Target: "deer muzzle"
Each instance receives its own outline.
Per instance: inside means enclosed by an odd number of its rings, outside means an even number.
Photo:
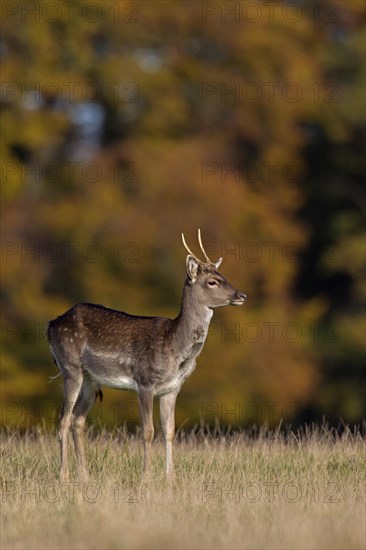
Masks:
[[[233,297],[230,302],[231,305],[238,306],[242,305],[247,300],[247,296],[244,293],[237,291]]]

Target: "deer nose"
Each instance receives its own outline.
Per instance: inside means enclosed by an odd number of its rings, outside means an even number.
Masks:
[[[242,305],[247,299],[247,295],[239,291],[238,290],[235,294],[234,298],[230,301],[231,305]]]

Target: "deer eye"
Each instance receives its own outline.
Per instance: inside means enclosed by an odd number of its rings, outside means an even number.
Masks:
[[[208,284],[211,288],[215,286],[218,286],[219,284],[217,280],[212,280],[214,279],[210,280],[209,279]]]

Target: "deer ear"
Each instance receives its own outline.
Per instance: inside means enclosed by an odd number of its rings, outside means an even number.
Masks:
[[[222,262],[222,259],[224,258],[220,258],[216,263],[215,261],[215,265],[216,269],[218,269]]]
[[[192,283],[194,283],[196,279],[199,267],[199,265],[197,261],[193,256],[189,255],[187,255],[186,262],[187,273]]]

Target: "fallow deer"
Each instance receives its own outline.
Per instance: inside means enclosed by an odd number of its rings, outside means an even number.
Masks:
[[[151,470],[151,445],[154,433],[153,418],[153,400],[155,396],[160,398],[160,414],[166,449],[166,473],[168,477],[174,477],[172,446],[175,430],[174,418],[176,399],[183,383],[192,373],[196,365],[196,359],[203,347],[214,308],[229,305],[240,306],[246,301],[246,295],[233,287],[218,271],[222,258],[215,262],[210,261],[203,247],[200,230],[198,230],[199,244],[204,257],[203,261],[197,258],[188,247],[182,233],[183,243],[188,252],[186,259],[187,276],[184,284],[180,311],[176,319],[138,316],[88,303],[79,303],[49,323],[47,333],[52,355],[64,380],[64,397],[59,432],[61,451],[61,481],[67,481],[69,476],[67,452],[68,432],[72,429],[77,459],[82,478],[87,480],[88,474],[83,435],[85,420],[97,397],[102,396],[101,389],[103,385],[115,388],[136,391],[143,430],[144,446],[144,472],[147,476]]]

